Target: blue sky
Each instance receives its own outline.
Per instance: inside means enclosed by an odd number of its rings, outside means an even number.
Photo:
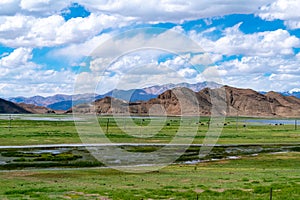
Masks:
[[[295,91],[300,90],[300,6],[296,0],[256,0],[250,1],[232,0],[221,2],[217,0],[197,1],[127,1],[114,0],[108,1],[77,0],[72,1],[40,0],[8,0],[0,2],[0,97],[27,96],[41,95],[48,96],[59,93],[68,94],[74,93],[74,87],[83,86],[78,91],[103,93],[115,88],[126,89],[173,82],[198,82],[210,80],[237,87],[250,88],[261,91]],[[178,55],[171,52],[154,49],[150,50],[135,50],[124,54],[124,51],[142,44],[148,47],[156,46],[155,42],[168,47],[176,45],[185,49]],[[203,51],[195,53],[191,51],[190,46],[185,46],[191,40]],[[95,51],[100,49],[101,55],[96,56]],[[148,28],[146,32],[134,31]],[[119,49],[111,47],[116,44]],[[130,30],[130,35],[124,34]],[[90,86],[98,85],[96,89]],[[119,50],[123,54],[118,55]]]

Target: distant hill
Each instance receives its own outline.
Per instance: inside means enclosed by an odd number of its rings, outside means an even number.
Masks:
[[[24,109],[30,112],[31,113],[37,114],[56,113],[55,111],[46,107],[41,106],[37,106],[32,104],[19,103],[18,105]]]
[[[214,89],[219,88],[223,85],[213,82],[199,82],[201,83],[189,84],[190,83],[169,84],[159,85],[147,87],[141,89],[121,90],[116,89],[101,95],[95,94],[89,94],[65,95],[59,94],[52,96],[47,97],[37,96],[27,98],[23,97],[10,98],[10,102],[11,101],[18,103],[32,104],[36,106],[41,106],[49,108],[51,110],[59,110],[66,111],[70,109],[74,105],[89,103],[93,102],[97,99],[101,99],[107,97],[111,97],[115,99],[125,100],[130,103],[141,101],[148,101],[151,99],[156,98],[161,94],[169,90],[176,88],[187,88],[195,92],[199,92],[205,88],[209,88]],[[296,91],[289,91],[291,92],[280,93],[283,97],[294,96],[300,98],[300,92]],[[256,92],[255,94],[257,98],[261,95],[267,96],[267,92]],[[248,92],[251,93],[249,89]],[[240,112],[243,113],[243,111]]]
[[[102,95],[98,95],[95,97],[88,98],[84,98],[72,101],[72,99],[70,100],[57,102],[49,105],[47,107],[54,110],[65,110],[65,111],[71,108],[73,103],[75,105],[79,104],[90,103],[94,101],[95,99],[99,99],[103,98],[107,96],[116,98],[130,101],[131,102],[140,101],[144,101],[157,97],[157,95],[149,94],[145,92],[145,91],[141,89],[136,89],[138,90],[114,90],[109,92]]]
[[[72,100],[67,100],[69,101],[63,101],[51,104],[47,106],[49,108],[55,110],[67,110],[71,108],[72,106]],[[84,103],[83,101],[82,103]]]
[[[71,108],[72,106],[73,98],[75,104],[83,103],[87,102],[91,102],[95,100],[95,96],[97,96],[97,94],[87,94],[67,95],[57,94],[57,95],[45,97],[40,96],[28,97],[29,98],[23,97],[17,97],[9,98],[9,101],[11,101],[15,103],[21,103],[33,105],[46,107],[53,110],[67,110]]]
[[[20,106],[12,102],[2,99],[0,99],[0,113],[5,114],[26,114],[31,113],[30,111],[26,110]]]
[[[20,104],[15,103],[2,99],[0,99],[0,113],[5,114],[31,114],[29,113],[36,114],[54,113],[56,112],[48,108],[31,104],[19,103]]]
[[[161,94],[166,91],[175,88],[187,88],[195,92],[199,92],[201,90],[205,88],[209,88],[213,89],[221,87],[223,85],[214,82],[210,82],[204,81],[206,82],[201,82],[193,84],[188,83],[170,84],[160,85],[147,87],[142,89],[148,94],[158,95]]]
[[[88,101],[92,101],[94,100],[94,96],[98,96],[94,94],[85,94],[73,95],[69,95],[57,94],[57,95],[45,97],[39,96],[27,97],[29,98],[23,97],[17,97],[9,98],[8,100],[13,102],[15,103],[19,103],[32,104],[38,106],[42,106],[47,107],[55,103],[66,101],[72,101],[73,97],[76,101],[76,99],[85,99]]]
[[[100,99],[106,97],[111,97],[124,100],[130,102],[143,101],[147,101],[153,98],[155,98],[160,94],[170,89],[178,87],[185,87],[197,92],[206,87],[215,88],[221,87],[221,85],[214,82],[202,82],[194,84],[185,83],[173,84],[168,84],[153,86],[148,87],[140,89],[122,90],[117,89],[113,90],[101,95],[95,94],[88,94],[66,95],[58,94],[53,96],[45,97],[40,96],[28,97],[29,98],[23,97],[17,97],[11,98],[8,100],[17,103],[33,104],[34,105],[47,107],[54,110],[67,110],[71,108],[73,103],[75,105],[93,102],[96,99]]]
[[[264,116],[287,117],[300,117],[300,99],[295,97],[287,97],[275,92],[270,92],[265,95],[250,89],[243,89],[226,86],[214,89],[206,88],[198,92],[195,92],[187,88],[175,88],[164,92],[156,97],[147,101],[130,102],[110,97],[106,97],[98,100],[91,104],[84,104],[73,107],[73,109],[68,112],[90,113],[94,111],[98,114],[122,114],[127,113],[140,115],[147,114],[159,115],[163,113],[163,111],[160,107],[162,106],[168,115],[179,115],[183,114],[192,115],[210,115],[213,103],[210,95],[214,95],[214,99],[218,99],[219,102],[226,102],[226,107],[222,110],[218,110],[218,112],[227,114],[227,116]]]
[[[290,91],[288,92],[277,92],[280,94],[284,96],[293,96],[299,98],[300,98],[300,92],[296,92]],[[265,95],[266,94],[269,92],[261,91],[260,93]]]
[[[74,105],[82,104],[87,103],[93,102],[96,99],[98,99],[98,95],[97,97],[93,97],[85,99],[71,100],[58,102],[53,104],[48,105],[47,108],[58,111],[64,111],[68,110]],[[100,97],[101,99],[101,96]]]
[[[281,93],[282,95],[287,96],[294,96],[298,98],[300,98],[300,92],[285,92]]]
[[[142,101],[146,101],[153,98],[157,97],[157,95],[156,94],[148,93],[144,90],[146,89],[140,89],[124,90],[120,90],[116,89],[114,90],[102,95],[99,95],[95,98],[98,99],[103,98],[109,96],[107,97],[111,97],[121,99],[130,102]]]

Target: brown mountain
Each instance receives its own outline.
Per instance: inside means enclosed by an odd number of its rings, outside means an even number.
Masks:
[[[214,93],[215,99],[220,99],[227,104],[226,112],[228,116],[240,115],[241,116],[259,116],[296,117],[300,115],[300,99],[291,96],[287,97],[275,92],[270,92],[265,95],[259,93],[251,89],[244,89],[236,88],[228,86],[224,86],[220,89],[214,89],[212,90],[207,88],[198,92],[201,94],[206,96],[206,97],[210,102],[210,95]],[[223,94],[223,97],[220,95]]]
[[[104,114],[123,113],[125,113],[128,109],[127,110],[128,104],[128,102],[114,98],[110,97],[106,97],[97,100],[94,102],[90,104],[80,104],[75,106],[71,109],[67,111],[67,113],[71,113],[73,112],[85,114],[86,113],[94,113],[96,109],[96,113],[100,114],[104,113]]]
[[[38,106],[31,104],[19,103],[18,105],[29,112],[35,114],[43,114],[50,113],[54,113],[56,112],[48,108],[42,106]]]
[[[96,111],[97,114],[135,114],[139,115],[141,114],[148,115],[146,114],[157,115],[161,115],[165,113],[165,112],[169,115],[194,114],[194,115],[199,113],[198,108],[198,98],[202,100],[201,107],[206,108],[202,110],[206,113],[200,113],[204,115],[208,114],[206,110],[210,110],[210,103],[199,95],[191,90],[186,88],[176,88],[171,90],[168,90],[161,94],[156,98],[151,99],[148,101],[128,102],[114,98],[110,97],[106,97],[102,99],[97,100],[91,104],[83,104],[75,106],[68,112],[87,113],[91,113]]]
[[[193,92],[192,90],[185,88],[174,88],[176,89],[168,90],[157,97],[157,98],[149,100],[146,104],[147,104],[151,107],[153,105],[157,104],[156,108],[160,105],[164,108],[166,113],[170,115],[198,115],[200,112],[200,115],[206,115],[210,114],[211,103],[209,102],[207,98],[203,97],[201,94]]]
[[[121,100],[109,97],[107,97],[98,100],[91,104],[79,105],[73,108],[75,112],[86,113],[95,112],[99,114],[142,114],[160,115],[166,113],[169,115],[209,115],[213,112],[216,114],[225,114],[228,116],[233,116],[237,115],[244,116],[261,116],[294,117],[300,117],[300,99],[293,97],[286,97],[274,92],[270,92],[264,95],[250,89],[243,89],[226,86],[215,89],[206,88],[198,92],[193,92],[192,90],[185,88],[177,88],[165,91],[156,98],[151,99],[148,101],[143,101],[131,103]]]
[[[252,116],[276,116],[276,115],[280,116],[282,114],[277,112],[276,113],[276,108],[283,107],[287,107],[279,103],[277,99],[271,99],[266,96],[255,91],[250,89],[242,89],[226,86],[222,87],[225,89],[228,108],[227,109],[227,115],[233,116],[231,115]]]
[[[0,113],[15,114],[26,114],[31,113],[30,111],[26,110],[18,105],[9,101],[3,100],[5,99],[0,99]]]

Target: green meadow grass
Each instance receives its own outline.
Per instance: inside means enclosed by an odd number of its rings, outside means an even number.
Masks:
[[[10,122],[6,119],[0,119],[0,145],[25,145],[44,144],[81,143],[80,137],[78,135],[74,121],[40,121],[15,119]],[[217,144],[255,144],[278,143],[300,143],[300,127],[296,131],[294,125],[285,125],[281,126],[267,125],[258,125],[242,122],[247,118],[240,118],[238,123],[236,123],[236,118],[225,118],[225,125],[219,138]],[[154,142],[161,143],[166,143],[170,142],[176,133],[180,124],[180,117],[169,117],[164,124],[161,130],[151,137],[143,138],[134,137],[121,130],[122,128],[129,129],[135,128],[137,135],[140,131],[141,135],[150,122],[148,118],[142,119],[134,119],[135,125],[129,126],[126,121],[129,119],[124,120],[124,124],[117,124],[112,117],[98,117],[99,123],[103,131],[112,142],[133,142],[150,143]],[[209,118],[205,117],[201,117],[197,125],[198,129],[197,133],[194,139],[193,143],[197,144],[201,144],[206,135],[208,128],[208,122]],[[186,127],[186,132],[189,132],[189,127]],[[48,117],[58,117],[49,115]],[[245,123],[247,127],[243,127]],[[94,136],[97,137],[97,132]]]
[[[74,122],[70,121],[44,121],[26,120],[16,119],[12,120],[10,126],[8,120],[3,120],[3,118],[0,122],[0,145],[23,145],[46,144],[50,144],[73,143],[79,143],[80,139],[78,136]]]
[[[107,168],[57,169],[36,169],[32,162],[32,170],[16,170],[0,171],[0,199],[128,199],[269,199],[271,187],[273,192],[273,199],[300,199],[300,152],[295,152],[275,154],[262,153],[257,156],[250,156],[244,155],[240,160],[224,160],[201,163],[194,165],[175,164],[154,172],[139,174],[129,174]],[[81,143],[74,122],[70,121],[53,121],[31,120],[15,118],[11,122],[3,116],[0,120],[0,145],[24,145]],[[239,118],[238,124],[233,116],[225,119],[225,124],[217,143],[222,144],[272,144],[280,146],[284,144],[300,144],[300,126],[296,131],[294,125],[284,125],[280,126],[268,125],[260,125],[244,122],[247,118]],[[145,138],[134,137],[123,131],[121,126],[126,129],[134,128],[125,123],[118,126],[113,117],[99,117],[99,124],[106,135],[112,142],[168,143],[172,140],[180,125],[180,117],[169,117],[157,134],[151,137]],[[17,159],[28,159],[46,161],[58,161],[62,160],[70,162],[76,159],[72,154],[66,153],[58,156],[46,154],[41,157],[23,158],[19,154]],[[208,129],[209,118],[202,116],[197,124],[198,130],[193,142],[201,145]],[[134,118],[136,131],[143,134],[146,127],[150,122],[148,118]],[[93,163],[80,163],[73,167],[85,167],[100,166]],[[145,147],[144,152],[152,151],[152,147]],[[55,115],[47,115],[46,117],[60,117]],[[189,127],[185,130],[189,132]],[[300,150],[296,147],[295,151]]]
[[[41,170],[13,171],[0,172],[0,198],[3,199],[140,199],[198,199],[217,199],[269,199],[270,189],[272,188],[273,199],[300,199],[300,153],[292,153],[272,154],[262,154],[256,157],[250,156],[246,156],[239,160],[226,160],[195,164],[197,165],[172,165],[158,171],[140,174],[128,174],[110,169]]]

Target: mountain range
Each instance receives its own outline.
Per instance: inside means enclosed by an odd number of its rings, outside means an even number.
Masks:
[[[20,103],[29,104],[33,104],[31,105],[46,107],[53,110],[65,110],[69,109],[72,105],[72,99],[74,99],[74,102],[78,104],[93,101],[95,96],[97,96],[97,94],[83,94],[71,95],[57,94],[57,95],[45,97],[40,96],[26,97],[13,97],[8,99],[8,100],[18,104]]]
[[[211,115],[213,107],[217,107],[213,114],[221,114],[229,116],[244,116],[279,117],[300,117],[300,99],[292,96],[284,96],[275,92],[270,92],[263,94],[250,89],[243,89],[226,86],[219,88],[205,88],[196,93],[190,89],[182,87],[178,87],[165,91],[156,97],[146,101],[131,102],[107,96],[107,97],[99,99],[92,103],[78,105],[69,110],[68,113],[74,112],[84,114],[96,113],[99,114],[117,114],[156,115],[161,115],[165,113],[169,115],[198,115],[207,116]],[[219,107],[215,104],[220,105],[225,105]]]
[[[45,97],[39,96],[27,97],[29,98],[23,97],[13,97],[6,100],[8,100],[17,103],[33,104],[33,105],[46,107],[53,110],[66,110],[70,109],[74,105],[85,103],[87,103],[103,98],[107,96],[116,98],[131,102],[142,101],[146,101],[156,97],[167,90],[172,89],[178,87],[185,87],[190,89],[194,91],[199,91],[202,89],[207,87],[212,88],[217,88],[223,86],[214,82],[201,82],[199,83],[191,84],[187,83],[171,84],[158,85],[147,87],[140,89],[122,90],[116,89],[100,95],[91,93],[85,94],[68,95],[58,94],[53,96]]]
[[[0,113],[3,114],[7,113],[14,114],[25,113],[23,114],[31,113],[31,112],[16,104],[12,102],[4,100],[5,99],[0,99]]]
[[[282,94],[274,92],[259,92],[249,89],[243,89],[226,86],[222,86],[213,82],[202,82],[204,83],[190,84],[186,83],[176,84],[168,84],[160,86],[153,86],[145,88],[133,90],[114,90],[102,95],[92,94],[70,95],[56,95],[49,97],[45,97],[37,96],[29,98],[20,97],[11,99],[15,103],[1,99],[0,110],[1,113],[50,113],[59,112],[57,113],[77,111],[84,113],[89,113],[93,110],[91,106],[96,107],[97,114],[123,113],[146,114],[160,114],[164,111],[171,115],[180,115],[182,111],[191,114],[210,115],[211,110],[213,103],[209,96],[214,95],[216,99],[227,103],[226,110],[221,111],[231,116],[237,114],[245,116],[268,116],[299,117],[300,107],[300,99],[294,96],[286,96]],[[222,96],[218,90],[224,89],[227,97]],[[181,95],[184,103],[181,102],[176,98]],[[182,110],[182,105],[187,106]],[[162,110],[160,106],[164,106]]]

